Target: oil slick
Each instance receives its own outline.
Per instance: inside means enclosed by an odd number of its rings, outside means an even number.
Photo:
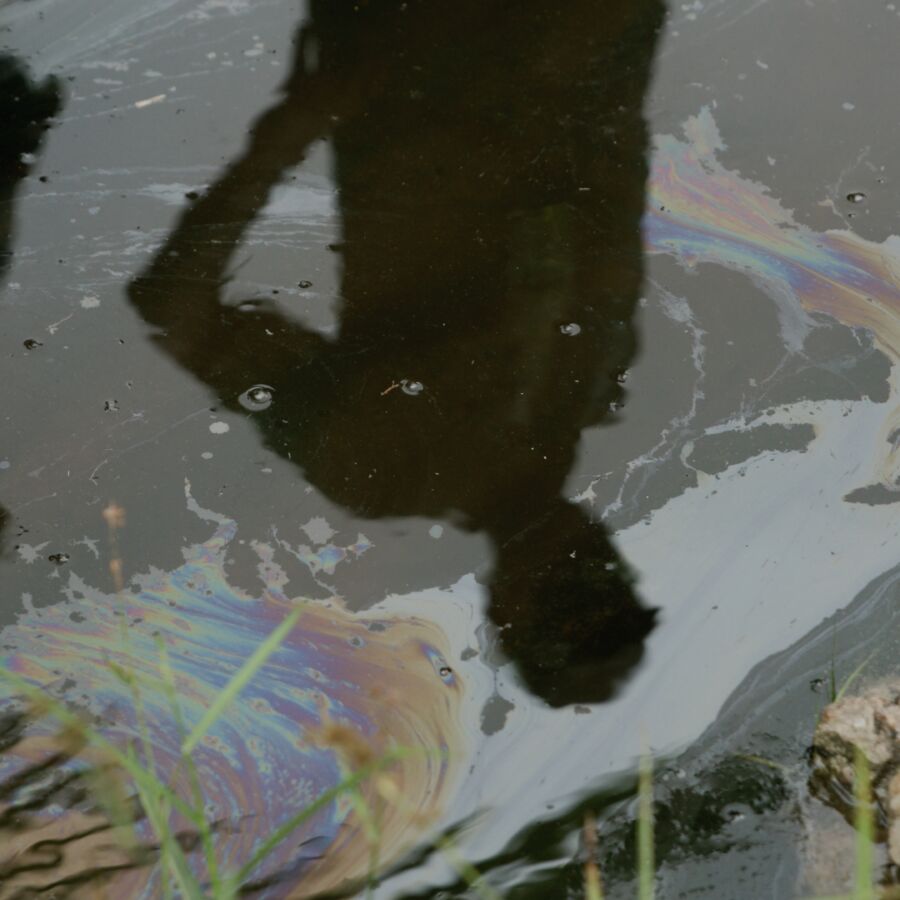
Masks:
[[[830,316],[848,327],[867,329],[892,363],[900,362],[900,238],[892,236],[883,243],[868,241],[847,230],[829,230],[819,234],[800,224],[764,187],[725,168],[716,156],[726,148],[708,107],[684,124],[684,141],[670,135],[657,137],[648,202],[643,228],[646,250],[652,254],[669,254],[688,267],[710,262],[746,274],[778,303],[783,326],[782,336],[789,351],[800,350],[798,338],[813,325],[805,316],[818,313]],[[871,480],[889,490],[896,488],[900,472],[900,458],[888,440],[900,424],[900,401],[895,377],[875,457],[870,460]]]
[[[873,579],[895,565],[900,526],[893,504],[898,471],[892,439],[898,423],[900,338],[900,238],[875,243],[844,229],[816,232],[800,223],[765,187],[724,166],[719,156],[725,147],[711,112],[706,109],[686,121],[683,136],[663,135],[656,137],[643,229],[646,253],[674,259],[687,271],[718,267],[744,276],[758,288],[758,299],[775,303],[784,357],[803,356],[805,337],[829,317],[846,326],[868,332],[891,363],[886,398],[836,399],[811,398],[755,407],[729,397],[730,411],[709,433],[772,425],[806,429],[814,435],[803,453],[765,452],[703,477],[615,534],[617,548],[641,575],[640,590],[646,603],[662,608],[660,629],[648,639],[647,663],[629,686],[626,697],[603,710],[608,722],[640,723],[657,752],[672,751],[696,737],[755,663],[790,644],[846,604]],[[608,731],[593,746],[613,768],[626,760],[626,747]],[[706,372],[703,354],[694,351],[701,379]],[[697,299],[712,300],[700,284]],[[873,488],[880,490],[880,502],[870,500]],[[646,399],[635,393],[634,408]]]
[[[459,683],[459,655],[447,647],[456,638],[440,617],[451,606],[468,639],[484,621],[485,590],[469,575],[447,592],[429,591],[390,600],[382,611],[351,617],[338,605],[310,604],[298,630],[202,749],[201,764],[215,816],[239,827],[220,835],[223,857],[234,862],[256,838],[338,777],[334,756],[303,741],[301,727],[318,725],[318,704],[324,694],[332,716],[374,736],[377,722],[400,744],[447,748],[468,777],[430,757],[412,758],[403,772],[402,794],[417,806],[392,823],[384,858],[417,837],[419,814],[453,807],[446,821],[481,812],[477,825],[459,835],[460,852],[475,860],[503,849],[523,825],[548,814],[564,798],[632,766],[642,730],[655,753],[663,754],[693,739],[713,720],[722,703],[759,660],[789,645],[855,596],[868,581],[895,565],[900,523],[891,506],[847,503],[842,498],[868,483],[894,484],[893,414],[900,391],[892,373],[890,402],[800,401],[757,414],[755,422],[815,429],[806,454],[772,453],[710,475],[616,535],[616,545],[639,573],[644,602],[663,609],[662,625],[648,639],[646,662],[621,696],[585,716],[570,708],[550,709],[532,700],[507,666],[486,684]],[[800,224],[764,187],[726,168],[717,157],[724,146],[709,110],[686,122],[685,137],[657,137],[644,230],[646,251],[675,258],[687,268],[710,264],[745,274],[778,304],[786,352],[798,352],[816,313],[871,332],[892,362],[900,356],[900,245],[895,238],[878,245],[844,230],[816,233]],[[280,540],[256,546],[264,592],[255,598],[228,585],[223,566],[236,523],[197,509],[215,529],[211,539],[186,551],[185,564],[171,573],[154,572],[141,580],[139,593],[126,596],[131,666],[155,673],[154,630],[166,637],[186,711],[194,720],[239,661],[271,631],[291,604],[278,555],[286,554],[320,575],[370,547],[362,536],[348,547],[296,548]],[[112,719],[121,738],[135,736],[128,697],[102,665],[109,647],[117,646],[119,622],[113,598],[69,578],[70,599],[59,606],[30,609],[3,636],[9,665],[64,696]],[[365,847],[347,807],[337,805],[295,840],[272,869],[303,868],[290,876],[322,887],[365,869]],[[471,703],[482,703],[495,691],[513,710],[497,733],[473,737]],[[453,880],[433,859],[385,884],[387,892]],[[149,714],[160,722],[161,755],[171,761],[175,738],[163,698],[150,697]],[[323,871],[311,857],[339,848],[342,871]],[[671,316],[691,326],[689,298]],[[703,369],[702,336],[698,326],[694,362]],[[547,735],[553,735],[556,764],[548,766]]]
[[[446,804],[465,750],[459,715],[463,687],[459,675],[447,665],[449,649],[440,628],[421,619],[382,612],[350,615],[337,601],[307,601],[298,626],[207,736],[196,755],[211,820],[217,823],[218,854],[225,870],[247,861],[256,843],[343,777],[335,747],[319,746],[323,720],[353,730],[377,756],[393,744],[417,750],[391,772],[403,803],[390,808],[384,819],[381,858],[387,861],[420,838],[421,830]],[[115,741],[139,740],[131,693],[110,671],[110,661],[148,678],[159,678],[157,636],[165,640],[188,728],[196,723],[239,666],[299,601],[287,595],[287,579],[270,545],[256,544],[261,591],[252,595],[231,585],[225,571],[227,551],[237,532],[236,522],[201,509],[188,494],[189,506],[215,529],[206,542],[184,549],[184,564],[171,572],[154,571],[136,579],[134,589],[115,596],[93,589],[72,575],[65,602],[40,608],[32,606],[2,632],[4,666],[96,717],[104,734]],[[303,896],[365,875],[370,851],[351,805],[345,797],[321,812],[279,849],[257,876],[277,876],[275,895]],[[157,763],[162,771],[174,771],[179,738],[164,692],[145,687],[143,695]],[[0,757],[0,782],[6,784],[22,766],[46,758],[50,723],[33,725],[31,738]],[[119,896],[158,897],[159,887],[151,870],[144,868],[119,876]],[[35,814],[34,829],[56,818],[56,828],[66,831],[66,816],[80,816],[52,804]]]

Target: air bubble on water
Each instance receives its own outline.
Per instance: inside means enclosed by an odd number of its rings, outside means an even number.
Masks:
[[[576,323],[568,323],[560,326],[560,332],[567,336],[575,336],[581,333],[581,326]]]
[[[402,379],[400,383],[402,391],[406,394],[412,396],[417,396],[424,392],[424,385],[418,381]]]
[[[440,676],[445,679],[450,677],[452,674],[452,669],[447,666],[442,666],[439,670]]]
[[[248,300],[240,303],[237,307],[238,311],[243,312],[253,312],[260,308],[261,302],[257,300]]]
[[[69,554],[65,553],[59,553],[55,554],[48,555],[48,560],[58,565],[62,565],[68,562],[70,558]]]
[[[730,822],[736,823],[745,819],[750,809],[743,804],[737,803],[731,803],[723,807],[720,812],[723,818]]]
[[[856,191],[848,194],[846,198],[849,202],[857,204],[862,202],[866,200],[866,195],[862,192]]]
[[[825,678],[818,677],[811,680],[809,684],[810,689],[816,693],[820,693],[823,689],[825,685]]]
[[[43,346],[42,342],[38,340],[34,339],[26,339],[23,343],[24,347],[28,350],[36,349],[37,348]]]
[[[302,280],[298,283],[298,287],[304,290],[308,290],[313,286],[311,281],[307,280]]]
[[[269,385],[259,384],[251,387],[238,398],[241,406],[250,411],[261,411],[267,409],[273,403],[274,390]]]
[[[109,399],[104,402],[104,410],[108,412],[115,412],[119,410],[119,406],[118,402],[114,399]]]

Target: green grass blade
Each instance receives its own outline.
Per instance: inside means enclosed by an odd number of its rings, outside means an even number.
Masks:
[[[874,655],[875,651],[873,650],[853,671],[844,682],[835,695],[835,701],[840,700],[852,684],[870,662]]]
[[[238,887],[245,882],[257,867],[286,837],[339,796],[355,788],[375,773],[408,755],[408,751],[395,750],[353,773],[338,784],[319,795],[315,800],[276,829],[259,847],[248,862],[229,879],[234,887]]]
[[[585,896],[586,900],[603,900],[603,896],[599,874],[595,863],[593,866],[585,868]]]
[[[637,838],[638,900],[653,900],[655,873],[654,846],[653,789],[652,783],[653,771],[652,758],[648,753],[641,756],[639,769]]]
[[[160,844],[161,858],[173,876],[184,900],[205,900],[202,889],[190,869],[186,856],[175,838],[169,823],[169,807],[162,792],[158,796],[152,785],[142,784],[135,780],[135,786],[142,806]],[[125,755],[133,764],[138,765],[133,748],[129,747],[128,751]],[[165,787],[157,782],[156,789]],[[166,871],[160,874],[166,879]]]
[[[116,677],[127,687],[131,694],[144,753],[144,766],[151,774],[156,775],[156,766],[153,745],[147,723],[143,697],[140,688],[140,681],[135,673],[121,666],[112,660],[107,660],[107,665]]]
[[[837,636],[836,625],[832,625],[832,646],[830,670],[830,702],[835,702],[837,696],[836,673],[836,660]]]
[[[360,820],[369,846],[369,859],[367,875],[367,900],[371,900],[376,886],[379,863],[381,839],[381,831],[379,817],[376,811],[373,811],[359,787],[359,786],[349,789],[349,798],[352,806]]]
[[[205,816],[205,801],[199,775],[192,756],[183,756],[179,765],[183,763],[186,767],[194,806],[201,824],[198,828],[213,894],[217,898],[220,887],[220,877],[211,827]],[[182,709],[177,696],[177,688],[166,645],[162,638],[158,636],[156,641],[159,655],[159,664],[163,690],[176,724],[179,741],[183,743],[187,734],[187,728]],[[176,777],[177,769],[170,777],[170,783]]]
[[[857,749],[855,753],[854,767],[855,771],[855,795],[856,859],[855,882],[853,896],[855,900],[874,900],[875,896],[872,885],[873,863],[873,835],[874,829],[870,777],[868,762],[864,755]]]
[[[486,882],[481,872],[467,860],[458,853],[452,840],[448,837],[443,836],[435,842],[456,872],[477,895],[482,900],[503,900],[502,896],[490,885]]]
[[[241,668],[218,695],[201,719],[184,741],[181,750],[182,754],[189,756],[226,709],[276,650],[296,624],[303,610],[298,608],[292,611],[285,619],[250,656]]]

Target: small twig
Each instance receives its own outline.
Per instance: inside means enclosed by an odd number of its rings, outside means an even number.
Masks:
[[[401,384],[397,382],[392,382],[385,390],[381,392],[381,396],[385,396],[395,390],[401,387]]]

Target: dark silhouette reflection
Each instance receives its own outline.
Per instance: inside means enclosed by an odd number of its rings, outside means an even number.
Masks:
[[[663,9],[658,0],[488,2],[471,0],[450,4],[313,0],[309,23],[297,32],[295,60],[281,99],[256,121],[245,153],[189,208],[151,265],[131,287],[131,298],[164,350],[238,411],[238,397],[256,382],[274,387],[275,404],[254,416],[266,446],[296,463],[316,488],[360,517],[452,516],[468,529],[488,532],[496,549],[489,616],[501,629],[501,641],[534,692],[555,704],[604,699],[638,659],[655,614],[637,603],[628,573],[603,532],[560,495],[583,429],[602,422],[623,397],[620,380],[636,349],[631,320],[642,278],[639,224],[644,202],[647,138],[641,107]],[[339,337],[331,340],[297,325],[260,303],[250,311],[222,305],[220,294],[239,243],[287,169],[300,162],[313,140],[332,140],[344,235]],[[417,397],[397,387],[405,379],[425,386]]]
[[[12,251],[13,215],[15,195],[18,184],[28,173],[30,166],[29,155],[36,152],[52,117],[56,115],[61,107],[61,94],[59,81],[51,76],[38,85],[30,79],[24,66],[15,56],[0,53],[0,153],[0,285],[11,262]],[[7,510],[0,505],[0,545],[9,519]]]
[[[30,79],[23,64],[14,56],[0,54],[0,120],[3,124],[0,133],[0,278],[5,273],[11,258],[13,200],[19,181],[27,175],[30,167],[29,155],[36,152],[52,117],[56,115],[61,107],[61,92],[58,80],[51,76],[38,85]]]

